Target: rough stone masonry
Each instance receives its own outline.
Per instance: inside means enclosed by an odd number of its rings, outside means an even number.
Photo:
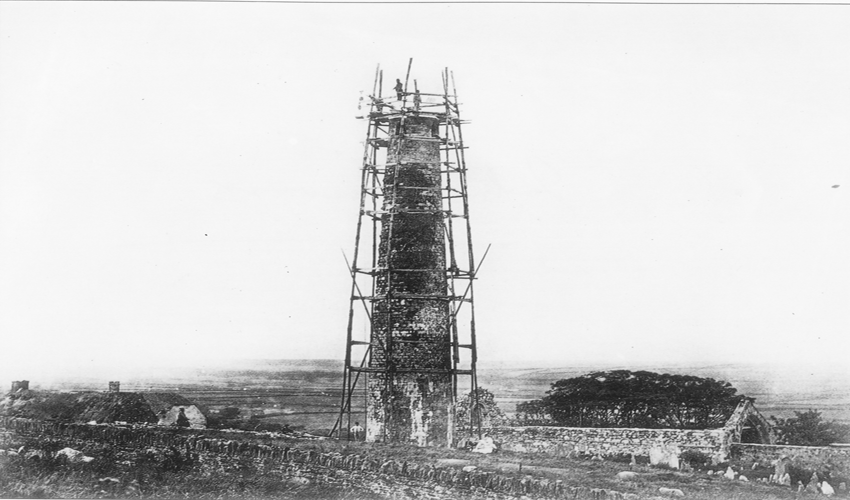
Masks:
[[[421,446],[446,446],[452,442],[453,392],[451,372],[450,313],[447,291],[445,237],[441,190],[439,125],[440,115],[423,113],[391,118],[386,171],[383,179],[384,197],[378,264],[384,271],[376,277],[376,295],[385,299],[376,301],[372,318],[374,332],[369,368],[380,368],[384,373],[371,373],[368,384],[367,441],[413,442]]]

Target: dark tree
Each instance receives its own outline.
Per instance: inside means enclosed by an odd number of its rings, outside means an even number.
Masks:
[[[844,424],[834,421],[824,421],[820,412],[811,409],[805,412],[796,412],[794,417],[782,419],[772,416],[770,419],[777,434],[777,440],[778,444],[805,446],[825,446],[833,443],[850,441],[850,425]]]
[[[729,383],[708,378],[683,375],[660,374],[644,371],[615,370],[617,371],[597,372],[555,382],[544,398],[517,407],[518,412],[527,414],[543,412],[559,425],[586,427],[622,427],[691,429],[717,427],[723,425],[742,398]]]
[[[517,417],[518,423],[529,424],[542,424],[549,423],[550,418],[547,409],[542,400],[533,400],[516,404]]]

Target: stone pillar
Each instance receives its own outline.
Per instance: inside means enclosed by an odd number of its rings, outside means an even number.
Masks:
[[[116,393],[120,391],[120,381],[109,381],[109,392],[114,392]]]
[[[437,134],[440,121],[438,117],[417,115],[391,119],[386,172],[383,180],[384,204],[382,218],[378,266],[391,271],[380,273],[376,278],[376,295],[390,298],[376,301],[372,312],[373,342],[369,366],[388,371],[384,373],[371,373],[368,380],[367,427],[366,441],[391,441],[433,446],[450,445],[453,390],[450,370],[452,366],[449,324],[450,312],[447,291],[444,218],[442,211],[440,143]]]
[[[10,391],[15,392],[19,390],[28,390],[29,388],[29,381],[27,380],[23,380],[19,381],[12,381],[12,386]]]

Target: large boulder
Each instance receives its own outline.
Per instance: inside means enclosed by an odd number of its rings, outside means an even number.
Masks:
[[[616,478],[620,481],[636,481],[639,477],[638,473],[630,471],[624,471],[617,473]]]
[[[659,493],[669,496],[674,497],[684,497],[684,493],[682,490],[673,488],[659,487]]]
[[[674,469],[679,469],[680,467],[679,456],[681,452],[677,446],[659,445],[652,447],[649,451],[650,463],[651,465],[667,467]]]
[[[65,458],[68,462],[75,463],[87,463],[92,461],[95,459],[93,457],[89,457],[85,455],[80,451],[67,447],[63,449],[56,452],[55,457],[58,458]]]

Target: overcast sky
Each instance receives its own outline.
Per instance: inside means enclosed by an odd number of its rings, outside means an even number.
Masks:
[[[733,6],[442,4],[299,4],[39,2],[1,3],[0,15],[0,363],[7,378],[36,378],[48,367],[134,367],[234,358],[343,358],[350,282],[340,250],[353,251],[365,122],[355,119],[359,97],[370,92],[378,62],[388,81],[404,75],[409,57],[421,90],[439,92],[442,67],[453,70],[464,115],[472,225],[478,256],[492,243],[475,290],[481,361],[639,362],[827,364],[850,364],[850,6]]]

